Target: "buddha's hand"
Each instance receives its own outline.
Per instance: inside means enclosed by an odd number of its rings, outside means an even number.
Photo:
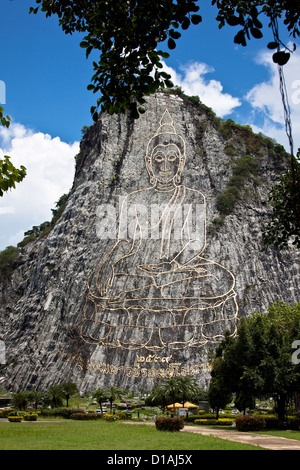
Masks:
[[[161,262],[163,263],[152,264],[140,265],[139,268],[144,271],[152,275],[158,275],[164,273],[169,272],[174,270],[174,265],[170,262]]]
[[[107,260],[100,268],[98,272],[97,280],[98,290],[100,294],[100,296],[105,296],[107,293],[112,284],[114,274],[113,271],[112,265]]]

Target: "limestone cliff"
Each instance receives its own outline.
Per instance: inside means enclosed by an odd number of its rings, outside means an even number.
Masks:
[[[256,311],[266,311],[270,302],[281,300],[291,303],[299,300],[299,253],[293,249],[287,251],[263,250],[261,231],[269,216],[268,192],[286,165],[282,150],[268,139],[253,134],[249,129],[216,119],[208,108],[192,100],[174,94],[158,93],[148,99],[145,115],[134,121],[128,115],[112,116],[105,115],[85,133],[76,162],[75,180],[62,215],[46,238],[40,238],[22,248],[12,276],[1,281],[0,334],[6,349],[6,363],[1,369],[3,384],[8,390],[45,389],[53,384],[69,381],[75,382],[81,390],[113,385],[131,389],[143,386],[149,388],[171,374],[194,375],[200,386],[205,387],[210,377],[207,365],[208,352],[215,347],[228,327],[234,335],[238,317]],[[129,207],[124,223],[124,206]]]

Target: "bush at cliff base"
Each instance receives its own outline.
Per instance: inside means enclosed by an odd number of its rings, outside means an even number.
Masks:
[[[169,432],[179,431],[184,428],[184,422],[182,417],[169,418],[165,417],[160,417],[162,418],[157,418],[155,422],[156,428],[157,430],[164,431],[171,431]]]
[[[238,431],[244,431],[242,432],[253,431],[260,431],[264,429],[265,429],[266,425],[265,420],[263,416],[251,415],[252,416],[241,415],[236,418],[236,427]]]

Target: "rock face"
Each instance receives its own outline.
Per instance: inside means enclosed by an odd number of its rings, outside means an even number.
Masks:
[[[218,121],[207,108],[188,99],[174,94],[158,93],[148,99],[145,113],[136,121],[126,115],[114,116],[104,115],[84,136],[76,163],[75,180],[62,215],[48,236],[30,243],[21,250],[17,265],[11,277],[1,281],[2,302],[0,308],[0,338],[5,344],[6,361],[1,370],[3,384],[7,390],[45,389],[54,384],[69,381],[75,382],[82,391],[114,385],[129,389],[150,388],[169,375],[193,375],[201,387],[206,387],[209,381],[208,354],[222,338],[226,328],[234,335],[239,317],[255,311],[266,311],[270,303],[279,300],[291,303],[299,301],[299,253],[292,249],[287,251],[263,250],[261,231],[269,216],[268,193],[286,164],[270,140],[254,135],[249,129]],[[229,191],[235,184],[235,193]]]

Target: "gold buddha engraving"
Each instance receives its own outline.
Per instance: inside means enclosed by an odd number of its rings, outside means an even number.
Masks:
[[[148,143],[145,162],[150,181],[150,187],[129,193],[123,200],[116,243],[97,269],[89,277],[83,317],[73,330],[87,343],[98,344],[111,348],[142,349],[158,352],[166,348],[173,350],[200,346],[220,340],[226,328],[235,333],[238,310],[235,289],[235,278],[231,272],[219,264],[203,257],[206,244],[206,204],[204,195],[200,191],[183,186],[181,175],[186,160],[185,141],[176,131],[170,114],[167,109],[161,118],[158,130]]]

